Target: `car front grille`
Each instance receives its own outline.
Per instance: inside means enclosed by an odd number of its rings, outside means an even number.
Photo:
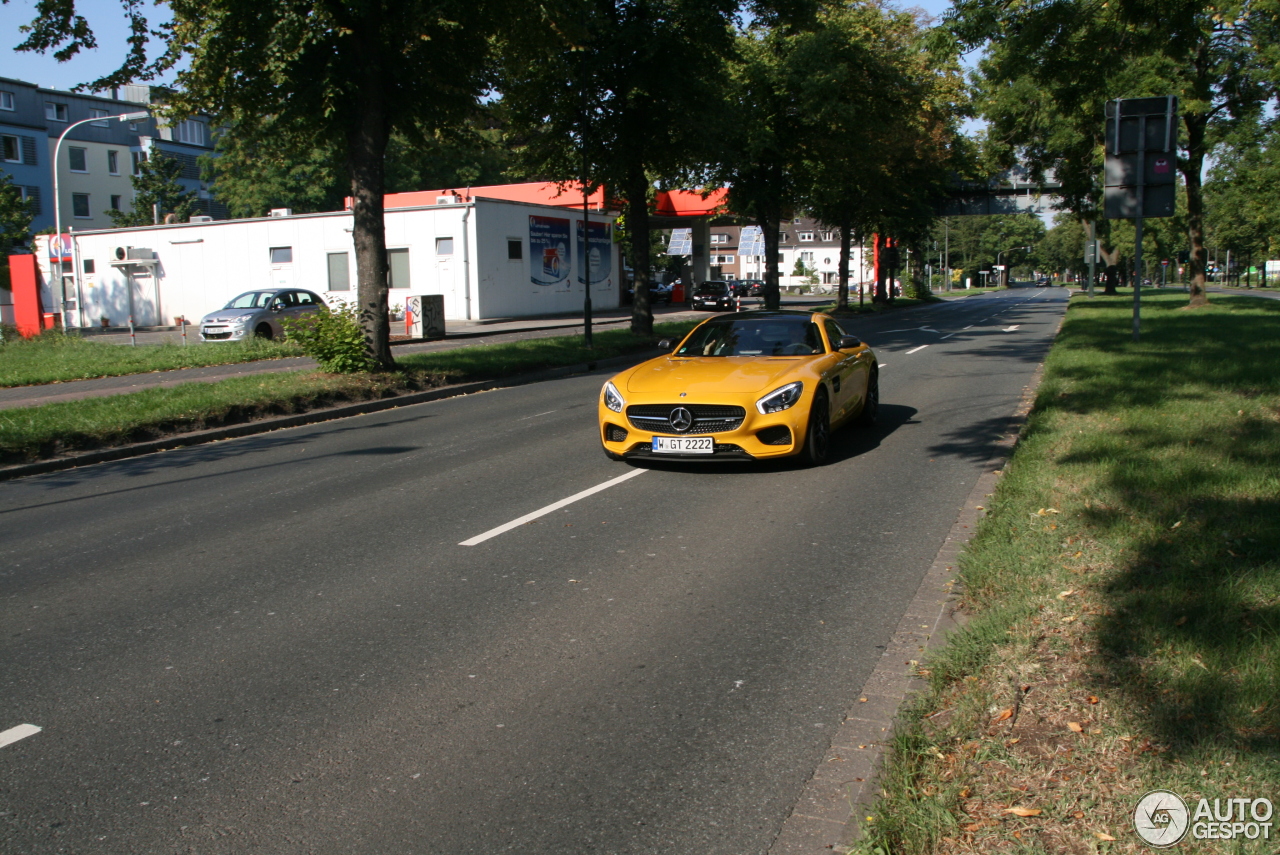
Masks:
[[[690,404],[660,404],[656,405],[635,405],[627,408],[627,417],[635,428],[651,432],[698,434],[721,433],[735,430],[741,425],[745,417],[745,409],[737,406]],[[693,418],[693,422],[687,431],[676,431],[671,422],[671,412],[682,407],[689,411]]]
[[[621,427],[613,424],[607,424],[605,434],[607,441],[616,443],[623,442],[627,439],[628,431]]]
[[[222,329],[218,330],[206,328],[205,330],[202,330],[202,337],[209,340],[228,339],[233,335],[229,330]]]

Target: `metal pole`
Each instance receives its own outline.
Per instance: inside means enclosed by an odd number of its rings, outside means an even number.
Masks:
[[[1137,188],[1137,216],[1135,220],[1135,240],[1133,318],[1133,341],[1138,343],[1140,336],[1140,301],[1143,265],[1142,260],[1143,225],[1144,186],[1139,184]]]
[[[945,259],[943,267],[946,278],[945,287],[947,291],[951,291],[951,279],[949,257],[949,218],[944,218],[944,247]]]
[[[1094,297],[1096,260],[1097,260],[1098,248],[1096,236],[1096,223],[1092,220],[1088,222],[1088,239],[1091,251],[1088,253],[1089,263],[1087,286],[1087,293],[1090,298]]]

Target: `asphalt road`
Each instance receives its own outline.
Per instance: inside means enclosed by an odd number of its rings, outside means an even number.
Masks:
[[[840,434],[834,462],[816,470],[781,464],[635,467],[606,461],[595,437],[595,399],[605,374],[581,376],[0,484],[0,730],[16,740],[0,748],[0,851],[7,853],[331,853],[765,853],[916,589],[1038,365],[1065,306],[1066,292],[1056,288],[1005,291],[847,325],[877,348],[882,367],[882,420],[877,429]],[[613,485],[472,546],[459,545],[525,515],[611,481]]]

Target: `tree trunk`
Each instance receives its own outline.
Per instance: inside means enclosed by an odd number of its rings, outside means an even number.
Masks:
[[[1119,249],[1106,250],[1099,242],[1098,255],[1105,264],[1102,276],[1104,288],[1103,294],[1116,296],[1119,277],[1119,269],[1118,265]]]
[[[372,51],[367,51],[371,60],[360,71],[360,93],[355,119],[348,133],[347,165],[351,180],[353,203],[353,238],[356,260],[358,317],[364,335],[366,352],[380,369],[391,370],[396,366],[389,347],[390,327],[388,312],[388,265],[386,251],[384,211],[385,157],[389,134],[385,87]],[[372,32],[376,38],[377,29],[371,25]]]
[[[851,251],[851,226],[846,222],[840,225],[840,253],[838,267],[838,293],[836,311],[847,311],[849,307],[848,292],[848,284],[849,266]]]
[[[1201,180],[1201,171],[1203,167],[1207,118],[1202,115],[1185,114],[1184,118],[1188,137],[1188,156],[1181,164],[1187,195],[1187,225],[1190,248],[1190,259],[1189,306],[1203,306],[1209,304],[1206,285],[1207,250],[1204,243],[1204,205]]]
[[[776,311],[780,309],[779,264],[779,252],[780,210],[771,205],[757,222],[763,232],[765,247],[765,286],[763,292],[764,308],[769,311]]]
[[[626,189],[627,209],[627,225],[631,239],[631,264],[634,276],[631,333],[650,337],[653,333],[653,316],[650,302],[649,281],[651,264],[649,234],[648,179],[642,167],[632,168],[628,176]]]

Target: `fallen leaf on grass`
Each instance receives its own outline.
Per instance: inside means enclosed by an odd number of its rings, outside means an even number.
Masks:
[[[1099,698],[1093,695],[1089,695],[1087,699],[1090,704],[1099,704]]]
[[[1097,832],[1096,835],[1097,838],[1102,841],[1115,841],[1118,839],[1108,834],[1101,832]]]
[[[1073,818],[1078,819],[1083,819],[1084,815],[1083,811],[1077,811],[1072,814]]]
[[[1009,708],[1002,711],[996,718],[996,723],[1002,722],[1012,717],[1013,713],[1013,708]]]
[[[1083,727],[1077,722],[1068,722],[1067,727],[1074,732],[1079,733],[1083,733]]]
[[[1007,808],[1002,811],[1004,813],[1009,813],[1021,817],[1032,817],[1039,816],[1043,812],[1039,809],[1032,809],[1016,807]]]
[[[1068,597],[1076,593],[1074,589],[1059,592],[1056,598],[1059,600],[1063,600]]]

